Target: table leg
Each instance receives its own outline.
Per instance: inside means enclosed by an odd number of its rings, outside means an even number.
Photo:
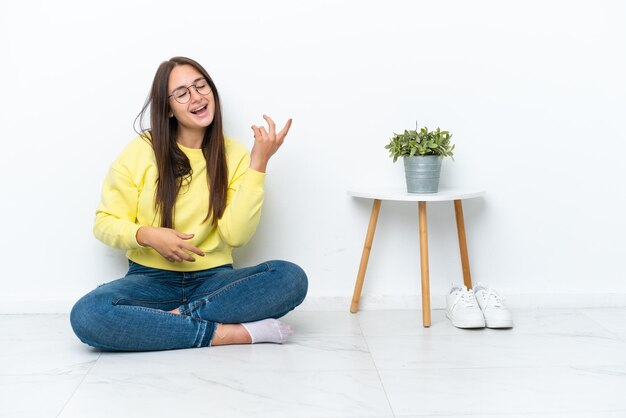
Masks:
[[[377,199],[374,199],[370,219],[363,250],[359,269],[355,285],[350,311],[355,314],[358,310],[361,293],[370,253],[379,213],[381,205],[381,200]]]
[[[464,283],[468,290],[472,288],[471,277],[468,254],[466,239],[464,220],[463,213],[462,204],[461,200],[454,200],[454,203],[456,219],[458,236],[460,251],[462,266]]]
[[[428,328],[431,324],[430,298],[429,279],[428,248],[427,231],[426,202],[418,201],[420,248],[421,281],[422,293],[422,306],[423,326]]]

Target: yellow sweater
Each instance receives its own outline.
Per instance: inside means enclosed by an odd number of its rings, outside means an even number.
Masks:
[[[245,146],[227,138],[225,142],[228,176],[227,206],[223,216],[215,226],[209,220],[203,222],[208,209],[208,190],[206,174],[206,161],[201,150],[179,146],[189,159],[193,171],[192,180],[187,186],[183,183],[175,204],[174,230],[195,235],[189,242],[205,253],[204,258],[193,254],[195,262],[169,262],[152,248],[141,246],[136,239],[137,230],[142,226],[160,226],[160,218],[155,211],[154,202],[158,173],[154,151],[149,141],[138,137],[127,146],[111,167],[103,185],[101,201],[97,209],[94,230],[95,236],[104,243],[113,247],[127,250],[126,256],[131,260],[145,266],[167,270],[182,271],[201,270],[232,263],[232,248],[244,245],[253,235],[259,222],[264,195],[264,182],[265,174],[249,168],[250,156]]]

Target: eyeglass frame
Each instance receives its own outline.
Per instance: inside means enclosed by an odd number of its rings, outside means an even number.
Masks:
[[[193,81],[195,82],[188,86],[180,86],[174,89],[173,93],[167,97],[168,99],[173,97],[176,102],[180,104],[184,104],[188,103],[191,99],[192,94],[190,90],[192,86],[199,95],[206,96],[212,93],[212,89],[210,84],[205,77],[201,77]],[[180,102],[174,94],[178,90],[183,89],[183,88],[187,90],[189,94],[189,99],[184,102]],[[201,81],[205,81],[209,89],[208,93],[200,93],[196,84]]]

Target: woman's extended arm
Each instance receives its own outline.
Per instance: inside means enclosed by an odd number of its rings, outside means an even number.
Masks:
[[[279,133],[275,133],[275,125],[271,118],[265,115],[264,119],[268,122],[269,132],[263,127],[252,126],[255,136],[255,142],[250,157],[246,156],[241,160],[236,168],[229,187],[227,199],[227,206],[224,214],[218,222],[218,231],[222,239],[232,247],[238,247],[247,243],[254,233],[259,222],[264,195],[264,179],[268,161],[273,156],[284,141],[292,122],[290,118],[285,126]]]

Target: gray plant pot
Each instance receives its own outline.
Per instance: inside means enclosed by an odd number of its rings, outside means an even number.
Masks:
[[[412,157],[404,157],[404,162],[407,188],[407,192],[412,193],[436,193],[438,190],[442,159],[438,156],[416,156]]]

